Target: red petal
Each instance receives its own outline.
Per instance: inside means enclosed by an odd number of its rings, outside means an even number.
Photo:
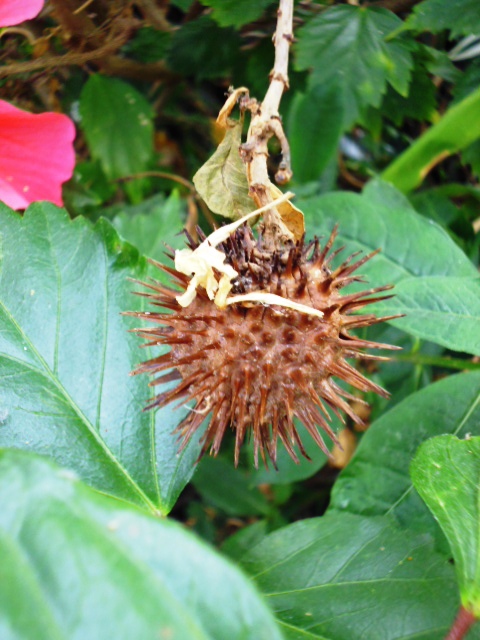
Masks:
[[[45,0],[0,0],[0,26],[3,27],[16,25],[22,22],[33,18],[38,15],[42,8]]]
[[[46,200],[62,206],[61,184],[72,176],[75,163],[75,155],[72,143],[75,136],[75,128],[73,123],[66,115],[54,113],[32,114],[16,108],[8,103],[0,100],[0,199],[13,209],[21,209],[36,201]]]

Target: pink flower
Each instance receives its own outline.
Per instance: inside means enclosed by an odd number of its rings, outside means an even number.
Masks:
[[[75,136],[75,128],[73,123],[66,115],[54,113],[32,114],[19,109],[0,99],[0,200],[14,209],[22,209],[35,201],[46,200],[62,206],[61,184],[71,177],[75,163],[75,155],[72,143]]]
[[[34,18],[41,10],[45,0],[0,0],[0,24],[2,27],[16,25],[26,20]]]
[[[33,114],[23,111],[0,99],[0,199],[13,209],[21,209],[36,201],[47,200],[62,206],[61,184],[71,177],[75,163],[75,156],[72,143],[75,136],[75,128],[72,122],[67,116],[55,113]],[[43,7],[44,0],[0,0],[0,26],[11,26],[35,17]]]

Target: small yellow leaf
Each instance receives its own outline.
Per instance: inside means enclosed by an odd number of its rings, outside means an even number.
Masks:
[[[304,215],[302,211],[296,207],[288,200],[286,200],[277,205],[276,207],[284,224],[293,235],[295,240],[298,241],[302,238],[305,232]],[[270,185],[270,192],[273,199],[275,200],[283,195],[281,191],[272,182]]]
[[[229,117],[239,98],[243,94],[249,94],[248,88],[244,87],[240,87],[240,88],[232,90],[224,105],[219,113],[216,121],[218,125],[224,129],[227,129],[231,124]]]

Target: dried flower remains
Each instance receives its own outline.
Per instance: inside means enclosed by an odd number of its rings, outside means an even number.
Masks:
[[[298,419],[321,449],[328,454],[324,434],[337,443],[336,435],[329,425],[331,412],[340,417],[345,413],[356,423],[363,423],[347,401],[360,399],[346,390],[338,381],[364,392],[372,391],[387,398],[387,392],[356,370],[348,360],[353,358],[386,359],[365,353],[366,349],[396,349],[391,346],[361,339],[351,334],[351,330],[392,319],[358,312],[370,304],[389,297],[376,295],[392,288],[388,285],[342,296],[341,291],[345,286],[363,279],[355,272],[377,252],[357,259],[356,253],[334,269],[331,262],[340,250],[332,251],[337,229],[322,247],[318,239],[305,244],[304,240],[267,250],[260,234],[257,239],[243,220],[218,230],[208,238],[201,236],[200,243],[188,239],[189,249],[175,254],[176,269],[155,263],[158,268],[170,275],[177,288],[168,287],[154,280],[143,284],[149,291],[139,294],[164,311],[132,314],[154,323],[153,327],[135,329],[138,334],[148,340],[143,346],[169,345],[170,350],[138,366],[134,374],[146,373],[153,377],[149,385],[156,387],[175,380],[177,385],[154,396],[146,409],[162,407],[174,401],[191,409],[176,430],[183,450],[209,413],[210,417],[204,436],[201,455],[208,451],[216,456],[227,429],[235,433],[235,462],[237,466],[242,445],[248,435],[253,437],[255,466],[261,456],[265,464],[271,461],[276,466],[278,439],[282,442],[291,457],[298,462],[297,450],[308,459],[294,418]]]

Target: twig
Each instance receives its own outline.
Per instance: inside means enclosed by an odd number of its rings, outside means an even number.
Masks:
[[[6,35],[15,34],[23,35],[28,41],[30,45],[35,45],[36,39],[34,35],[29,29],[21,27],[9,27],[1,29],[0,34],[0,38]]]
[[[145,15],[150,22],[157,30],[165,32],[169,32],[172,30],[172,26],[170,24],[166,19],[163,11],[159,8],[158,8],[153,0],[137,0],[137,4],[143,11]]]
[[[82,5],[73,11],[73,14],[76,15],[80,13],[86,9],[89,5],[93,3],[94,0],[86,0]]]
[[[476,621],[474,614],[469,611],[462,606],[461,606],[458,613],[456,618],[445,640],[463,640],[470,629]]]
[[[115,182],[123,182],[150,177],[156,177],[164,179],[171,180],[180,184],[186,187],[191,193],[196,194],[196,190],[193,184],[187,179],[179,175],[161,171],[151,170],[153,171],[147,171],[136,173],[131,175],[116,179]]]
[[[73,52],[62,55],[52,56],[46,56],[30,61],[14,63],[0,67],[0,78],[7,77],[12,75],[30,72],[45,69],[50,69],[73,65],[82,65],[97,60],[103,59],[107,56],[120,48],[127,41],[130,34],[126,32],[109,41],[103,46],[91,51],[81,52]]]
[[[289,49],[293,39],[292,29],[293,19],[293,0],[280,0],[278,12],[277,25],[274,37],[275,57],[274,67],[270,76],[270,84],[264,99],[260,105],[255,99],[245,98],[240,103],[242,109],[248,109],[252,115],[246,143],[241,146],[241,153],[247,169],[247,177],[250,189],[250,194],[259,208],[272,202],[277,198],[272,191],[273,186],[270,180],[267,167],[268,149],[268,140],[273,136],[277,137],[281,145],[283,157],[277,175],[277,181],[283,184],[291,178],[290,153],[288,142],[284,133],[279,114],[279,106],[283,93],[288,87],[288,69]],[[265,212],[263,220],[263,230],[265,242],[274,246],[281,241],[292,239],[293,235],[283,222],[277,210],[273,208]]]

